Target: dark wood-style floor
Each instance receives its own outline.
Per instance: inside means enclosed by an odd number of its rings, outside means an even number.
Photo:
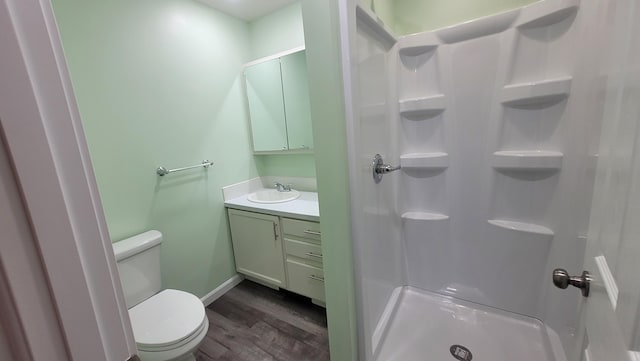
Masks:
[[[278,291],[246,280],[210,305],[206,310],[210,325],[207,335],[196,355],[197,361],[318,361],[329,360],[329,351],[326,316],[324,309],[311,303],[309,299],[286,291]]]

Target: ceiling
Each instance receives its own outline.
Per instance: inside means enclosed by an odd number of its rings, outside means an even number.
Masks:
[[[252,21],[260,17],[270,13],[284,6],[299,1],[297,0],[198,0],[223,12],[246,21]]]

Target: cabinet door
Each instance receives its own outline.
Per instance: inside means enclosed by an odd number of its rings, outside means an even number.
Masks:
[[[281,57],[282,80],[282,84],[285,108],[286,125],[287,129],[289,150],[312,149],[313,145],[309,93],[307,70],[305,51],[301,51]]]
[[[254,151],[279,151],[288,149],[281,77],[280,58],[268,61],[245,68],[246,90],[250,114]]]
[[[278,217],[256,213],[234,210],[228,210],[236,266],[236,270],[241,273],[250,276],[279,287],[286,287],[282,242],[280,235]]]

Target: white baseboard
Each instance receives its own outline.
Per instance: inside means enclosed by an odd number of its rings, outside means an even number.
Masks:
[[[242,277],[247,280],[275,290],[277,291],[281,289],[280,288],[279,285],[274,284],[270,282],[263,280],[260,279],[249,274],[242,274]]]
[[[222,296],[230,290],[241,282],[245,278],[239,274],[236,274],[209,293],[201,298],[201,300],[205,306],[205,307],[209,305]]]

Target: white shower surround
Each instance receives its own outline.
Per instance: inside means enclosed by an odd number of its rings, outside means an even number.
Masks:
[[[605,37],[593,23],[606,15],[596,14],[596,5],[578,0],[543,0],[528,6],[442,29],[395,38],[374,15],[359,7],[343,8],[355,24],[343,22],[343,33],[349,32],[345,69],[352,190],[352,205],[361,359],[373,360],[377,355],[404,297],[412,287],[542,320],[551,330],[551,340],[560,340],[566,352],[573,352],[580,293],[555,290],[550,282],[551,269],[561,266],[577,274],[581,271],[600,125],[599,104],[589,103],[597,68],[602,56],[590,42],[603,45]],[[375,185],[371,177],[370,157],[382,153],[386,163],[401,164],[403,171],[385,175],[381,183]]]

